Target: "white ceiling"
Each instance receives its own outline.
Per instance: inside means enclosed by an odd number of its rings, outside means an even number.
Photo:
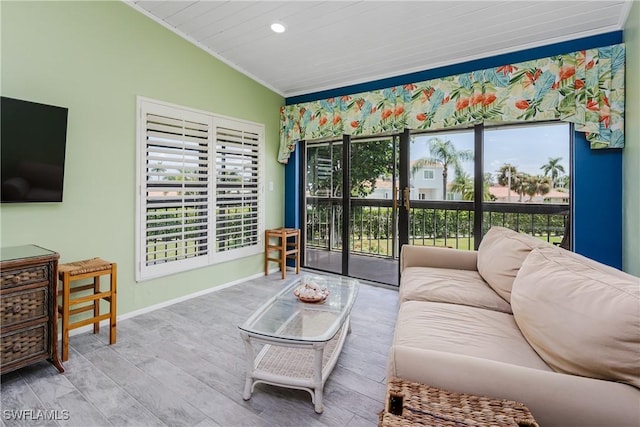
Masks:
[[[226,63],[283,96],[288,97],[380,79],[573,39],[622,30],[633,0],[606,1],[600,0],[584,1],[457,1],[212,1],[124,0],[130,5]],[[285,24],[287,31],[282,34],[273,33],[268,26],[275,21]]]

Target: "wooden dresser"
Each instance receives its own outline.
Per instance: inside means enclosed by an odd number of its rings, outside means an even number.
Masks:
[[[50,360],[60,372],[65,371],[57,355],[57,269],[59,254],[35,245],[7,247],[0,248],[1,261],[0,266],[0,373],[3,374],[45,359]]]

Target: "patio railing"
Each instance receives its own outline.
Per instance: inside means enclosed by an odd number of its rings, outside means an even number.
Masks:
[[[469,250],[473,249],[475,242],[473,201],[425,201],[411,200],[409,227],[409,243],[419,245],[443,246]],[[568,204],[505,203],[495,202],[485,202],[483,206],[483,234],[492,226],[498,225],[536,236],[548,242],[559,243],[564,236],[568,212]],[[392,201],[381,199],[352,199],[351,204],[349,243],[350,252],[363,255],[397,258],[399,253],[394,237],[397,225],[393,215]],[[342,247],[342,198],[307,197],[306,246],[311,248],[340,251]]]

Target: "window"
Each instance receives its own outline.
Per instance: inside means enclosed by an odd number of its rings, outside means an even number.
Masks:
[[[572,125],[562,122],[542,122],[493,126],[477,125],[473,128],[411,134],[409,149],[411,170],[419,170],[420,166],[436,163],[442,165],[442,176],[437,168],[435,181],[421,183],[426,187],[434,185],[424,203],[411,205],[410,230],[417,235],[410,238],[409,243],[424,242],[424,236],[436,236],[432,244],[449,244],[449,238],[456,241],[450,245],[458,248],[473,249],[480,240],[474,237],[483,235],[491,226],[500,226],[535,235],[548,242],[569,245],[571,207],[571,163]],[[431,202],[437,200],[456,202],[445,207]],[[426,193],[426,189],[420,189],[420,194]]]
[[[136,281],[148,279],[256,254],[262,251],[262,236],[264,229],[263,185],[264,129],[262,125],[228,118],[143,98],[138,98],[138,171],[136,254],[137,258]]]
[[[546,124],[495,127],[485,131],[484,150],[484,171],[489,194],[488,200],[510,203],[567,203],[569,198],[570,166],[570,126],[566,123],[544,123]]]
[[[412,135],[409,149],[410,155],[411,179],[415,171],[423,170],[423,186],[429,190],[426,200],[473,200],[474,184],[473,180],[474,166],[474,130],[467,129],[461,130],[454,130],[424,133],[417,133]],[[450,199],[447,193],[459,193]]]

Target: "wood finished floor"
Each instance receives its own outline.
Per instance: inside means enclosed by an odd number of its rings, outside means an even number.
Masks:
[[[386,362],[396,318],[398,291],[362,284],[352,312],[352,333],[348,336],[338,362],[325,387],[323,414],[315,414],[309,392],[258,384],[250,401],[242,400],[245,370],[245,352],[237,327],[265,300],[298,276],[289,273],[284,282],[278,273],[250,281],[119,322],[117,329],[117,344],[108,346],[108,328],[102,328],[98,336],[89,332],[71,336],[69,359],[64,365],[67,371],[61,375],[49,362],[42,362],[2,376],[0,423],[4,426],[226,426],[376,426],[378,412],[383,408]],[[32,417],[57,412],[57,420],[15,420],[11,411],[29,411]]]

